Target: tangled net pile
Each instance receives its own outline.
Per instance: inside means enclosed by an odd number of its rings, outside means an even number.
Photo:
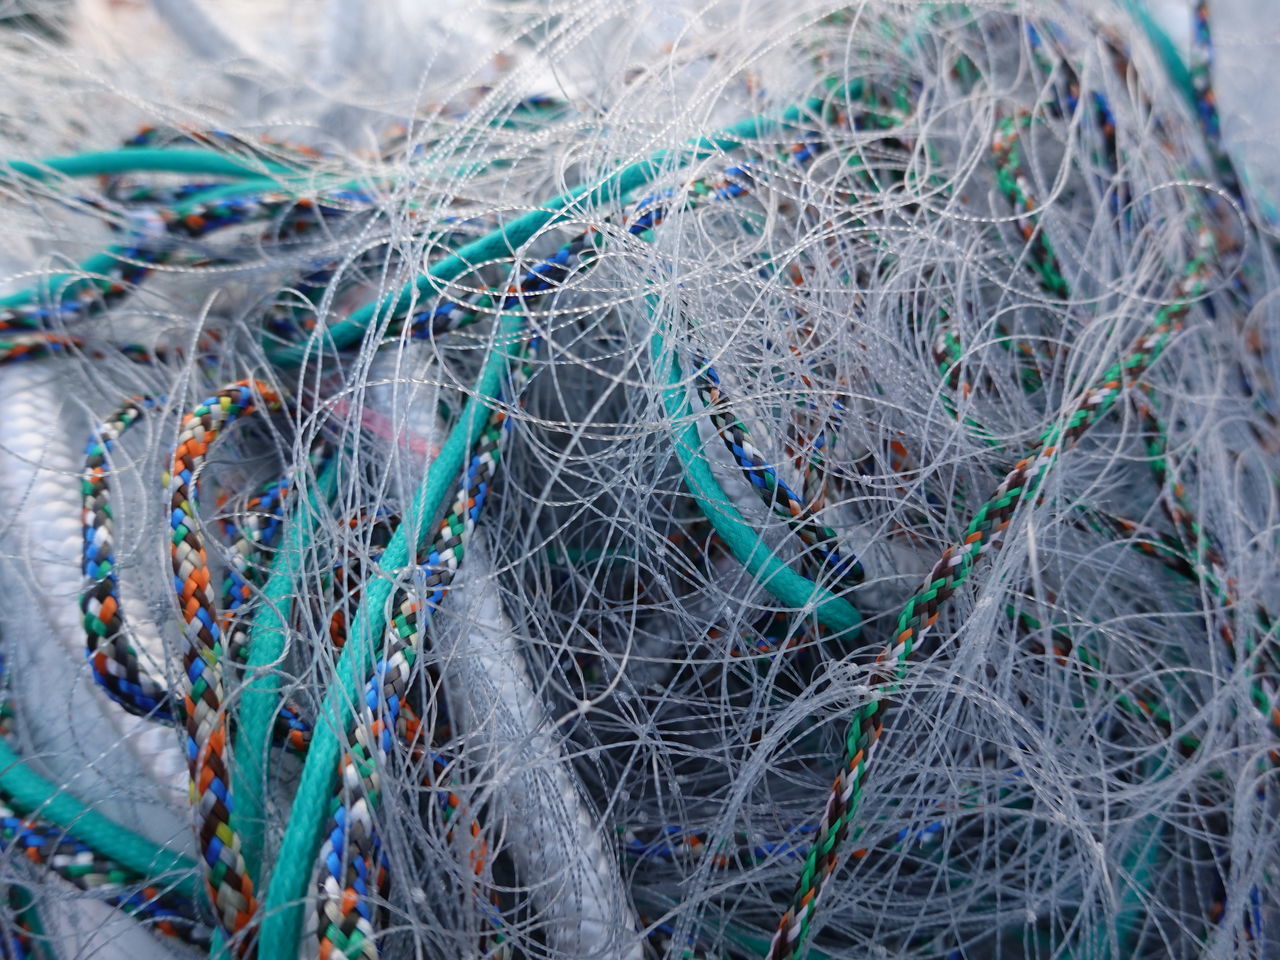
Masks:
[[[312,87],[292,95],[278,75],[236,59],[229,89],[259,112],[149,101],[74,69],[57,33],[23,25],[4,39],[5,74],[26,71],[6,111],[0,448],[5,734],[0,756],[7,956],[432,957],[1017,958],[1274,957],[1280,946],[1280,709],[1276,644],[1280,431],[1276,232],[1266,203],[1224,145],[1216,104],[1209,10],[1198,4],[1190,66],[1139,10],[1102,3],[753,3],[670,9],[662,43],[626,9],[588,1],[546,11],[516,4],[487,11],[501,39],[461,57],[438,51],[410,110]],[[67,81],[115,108],[42,123],[39,104]],[[231,57],[216,32],[198,33],[215,72]]]

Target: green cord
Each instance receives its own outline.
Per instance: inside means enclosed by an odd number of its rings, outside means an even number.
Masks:
[[[374,665],[387,619],[387,602],[396,584],[394,575],[404,570],[425,542],[441,503],[458,478],[468,451],[489,415],[491,399],[498,395],[507,364],[507,355],[500,347],[518,342],[524,318],[504,314],[472,395],[430,467],[405,520],[395,530],[379,562],[380,569],[392,575],[373,578],[366,587],[335,670],[334,677],[321,706],[289,820],[261,909],[263,918],[259,942],[260,957],[296,957],[301,917],[310,878],[322,840],[321,831],[333,793],[347,720]],[[252,811],[242,813],[248,820]]]
[[[470,263],[507,252],[556,219],[576,200],[591,204],[635,190],[659,175],[671,154],[665,150],[609,176],[592,190],[574,189],[458,251],[396,295],[366,306],[330,331],[336,346],[353,344],[382,309],[402,310],[434,281],[448,281],[465,270]],[[6,746],[0,749],[0,788],[24,811],[36,810],[65,827],[77,822],[76,836],[145,876],[158,864],[187,875],[180,889],[192,899],[199,899],[194,863],[125,830],[36,775]],[[296,951],[298,899],[289,889],[303,895],[316,850],[308,857],[291,856],[298,847],[319,847],[319,820],[330,792],[339,748],[336,731],[345,725],[319,725],[296,800],[318,799],[294,809],[280,854],[283,865],[272,877],[262,935],[264,944],[293,939],[286,956]],[[264,170],[287,173],[288,168],[265,161],[257,168],[205,150],[138,148],[49,159],[41,164],[13,160],[6,165],[14,172],[44,180],[50,171],[69,176],[107,175],[137,170],[258,177],[259,183],[223,185],[207,194],[243,193],[248,188],[278,188],[276,181],[260,179]],[[704,495],[700,500],[726,541],[753,574],[765,573],[765,584],[789,605],[805,606],[817,595],[819,620],[838,630],[856,629],[860,619],[848,602],[828,594],[772,557],[743,520],[728,508],[706,462],[685,468]],[[262,847],[262,779],[280,679],[267,673],[247,685],[237,764],[243,799],[238,815],[249,842],[245,845],[260,860]],[[472,437],[488,409],[483,400],[495,395],[505,363],[496,350],[490,352],[476,390],[433,465],[416,499],[415,539],[419,544],[461,466]],[[373,662],[371,638],[385,626],[383,604],[393,585],[388,579],[372,584],[353,624],[352,637],[337,665],[338,684],[328,693],[321,715],[340,720]],[[285,552],[267,585],[267,616],[254,627],[264,642],[250,646],[250,667],[270,665],[283,649],[282,621],[296,584],[298,552]],[[699,139],[685,148],[681,163],[740,146],[777,122],[758,116],[730,128],[734,138]],[[383,569],[398,569],[408,561],[407,536],[402,524],[383,555]],[[278,363],[302,362],[307,348],[290,346],[277,351]],[[817,97],[782,114],[784,124],[822,105]],[[98,273],[115,260],[108,252],[86,261],[86,269]],[[504,316],[500,335],[513,336],[522,321]],[[289,541],[301,547],[307,538],[306,524],[297,524],[298,532]],[[0,302],[30,297],[21,293]]]
[[[107,176],[135,172],[152,172],[245,177],[260,177],[272,173],[288,175],[298,173],[297,169],[263,159],[255,163],[241,160],[210,150],[179,148],[138,147],[78,154],[35,161],[12,160],[0,162],[0,170],[5,169],[36,180],[47,180],[52,173],[72,177]]]
[[[245,675],[249,678],[240,695],[239,721],[234,740],[233,771],[236,803],[232,816],[233,828],[240,834],[248,875],[255,884],[259,883],[265,824],[262,814],[273,723],[279,706],[280,673],[273,668],[284,655],[288,625],[308,543],[306,533],[323,503],[331,502],[336,494],[339,456],[334,454],[318,476],[317,491],[307,491],[286,528],[283,545],[272,561],[260,604],[250,627]]]
[[[173,889],[194,902],[202,902],[204,897],[196,862],[152,842],[86,806],[69,792],[59,788],[36,772],[6,742],[0,741],[0,791],[19,812],[38,816],[61,827],[96,851],[144,877],[165,877],[164,882],[173,884]]]
[[[798,609],[813,604],[819,620],[832,629],[858,631],[860,618],[854,607],[783,565],[731,505],[699,449],[701,444],[675,357],[655,329],[650,347],[660,378],[665,374],[664,406],[674,421],[675,448],[691,492],[738,560],[777,598]],[[571,190],[434,265],[430,272],[399,292],[364,307],[327,331],[339,347],[355,344],[382,310],[402,311],[435,280],[448,282],[476,262],[509,252],[545,226],[560,219],[574,202],[597,203],[615,191],[622,195],[657,177],[670,155],[664,151],[608,177],[596,188]],[[195,864],[121,828],[31,771],[7,745],[0,744],[0,788],[20,810],[38,812],[63,826],[76,823],[75,836],[146,876],[161,861],[187,874],[195,891]],[[6,165],[15,172],[44,180],[50,169],[68,176],[87,176],[141,170],[261,177],[264,171],[290,172],[289,168],[263,160],[258,168],[209,151],[128,147],[118,151],[50,159],[41,165],[15,160]],[[288,547],[278,557],[264,592],[267,600],[254,623],[249,667],[268,667],[280,656],[305,544],[317,511],[313,496],[289,526]],[[265,670],[246,686],[236,753],[237,800],[253,794],[260,806],[272,719],[278,704],[279,676]],[[328,692],[320,717],[337,720],[346,715],[374,659],[373,637],[381,634],[385,600],[394,585],[386,577],[371,584],[336,670],[337,683]],[[489,353],[476,390],[414,500],[416,505],[438,507],[461,467],[470,441],[488,411],[485,401],[496,394],[505,359],[496,348]],[[262,942],[266,950],[271,923],[301,910],[300,898],[272,899],[288,868],[304,890],[314,858],[290,857],[291,848],[318,836],[319,820],[331,791],[321,791],[319,801],[295,807],[266,903]],[[296,799],[308,799],[308,788],[336,772],[339,723],[319,723]],[[400,569],[408,560],[406,522],[397,531],[382,560],[383,569]],[[697,140],[680,163],[742,145],[734,140]],[[1166,59],[1177,52],[1142,10],[1135,11]],[[251,834],[261,857],[263,820],[259,815],[241,823],[249,855]],[[304,345],[281,346],[273,358],[283,364],[299,364],[309,353]],[[421,542],[435,513],[424,509],[414,516],[414,531]],[[321,494],[330,497],[337,478],[332,462],[320,477]],[[744,137],[759,136],[760,117],[731,128]],[[502,336],[516,332],[519,318],[502,317]],[[783,115],[785,121],[821,102],[816,99]],[[293,950],[263,955],[292,956],[296,951],[297,922],[292,922]],[[243,194],[248,184],[232,184],[217,189]],[[316,824],[309,832],[298,825],[299,813]],[[1166,63],[1176,84],[1183,85],[1173,62]],[[278,189],[277,181],[263,180],[260,184]],[[114,262],[108,253],[93,259]],[[327,750],[333,753],[327,764],[321,758]]]
[[[1145,5],[1135,0],[1122,0],[1124,8],[1142,27],[1159,56],[1172,82],[1191,106],[1195,108],[1196,98],[1189,70],[1183,58],[1169,37],[1156,22]]]
[[[810,607],[823,625],[850,638],[857,637],[861,620],[859,613],[849,602],[794,571],[779,560],[760,535],[735,508],[721,487],[704,455],[685,385],[681,378],[676,358],[666,347],[659,324],[655,323],[650,345],[658,380],[664,382],[663,399],[667,414],[671,418],[674,443],[686,483],[700,508],[734,556],[759,583],[787,606],[801,611]],[[654,300],[649,297],[650,315],[656,315]]]

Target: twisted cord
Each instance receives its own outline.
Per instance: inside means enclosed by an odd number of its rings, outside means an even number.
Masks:
[[[857,711],[847,734],[844,765],[837,775],[819,824],[815,842],[806,858],[797,887],[771,941],[768,960],[793,960],[807,941],[820,893],[839,863],[839,855],[861,795],[874,749],[881,735],[888,706],[885,697],[891,694],[904,674],[912,651],[921,645],[947,601],[968,578],[976,562],[987,552],[998,548],[1019,503],[1032,491],[1039,491],[1050,467],[1111,409],[1128,388],[1156,361],[1180,328],[1192,302],[1203,292],[1212,268],[1213,234],[1202,222],[1196,233],[1201,248],[1192,256],[1185,276],[1179,281],[1173,303],[1157,310],[1150,328],[1132,345],[1122,361],[1109,368],[1095,385],[1076,398],[1059,421],[1044,434],[1028,456],[1018,462],[970,521],[962,545],[945,550],[916,594],[908,599],[898,619],[894,642],[876,658],[884,666],[872,679],[869,701]]]

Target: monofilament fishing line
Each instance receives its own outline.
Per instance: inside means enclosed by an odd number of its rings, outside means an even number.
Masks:
[[[776,0],[400,3],[15,2],[0,10],[0,265],[0,700],[0,939],[5,957],[639,960],[1270,958],[1280,949],[1280,599],[1276,125],[1263,66],[1280,38],[1251,0],[996,0],[984,3]]]

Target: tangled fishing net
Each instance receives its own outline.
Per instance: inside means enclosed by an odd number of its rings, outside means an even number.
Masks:
[[[0,472],[4,731],[0,762],[4,950],[12,957],[439,958],[1259,958],[1280,956],[1280,669],[1277,665],[1280,321],[1267,107],[1220,112],[1215,10],[1182,10],[1190,35],[1169,39],[1142,5],[1104,2],[615,4],[497,2],[438,12],[391,4],[8,4],[0,12],[1,139]]]

